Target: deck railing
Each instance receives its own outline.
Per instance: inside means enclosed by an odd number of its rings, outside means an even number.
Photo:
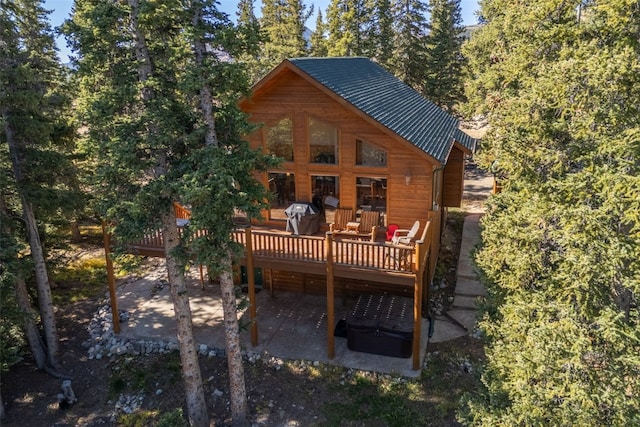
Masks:
[[[417,258],[418,246],[394,245],[388,242],[377,242],[343,239],[334,239],[332,234],[328,233],[324,237],[314,236],[302,236],[262,231],[251,227],[232,231],[233,240],[247,248],[247,238],[251,239],[251,248],[253,257],[301,262],[327,263],[327,242],[331,242],[332,263],[339,266],[376,270],[385,270],[398,272],[415,273],[422,261]],[[132,245],[137,251],[148,253],[163,252],[165,247],[161,230],[157,230],[146,234],[140,241]],[[431,231],[433,218],[429,218],[420,241],[422,254],[426,254],[431,246]],[[174,203],[176,217],[180,219],[188,219],[192,216],[189,210],[178,203]],[[183,230],[180,226],[179,230],[182,238]],[[201,235],[203,231],[197,231],[195,235]]]
[[[191,217],[191,211],[183,206],[176,202],[173,203],[176,218],[179,219],[190,219]]]
[[[413,272],[415,267],[415,247],[403,245],[394,245],[387,243],[350,240],[335,240],[331,239],[333,260],[333,264],[376,270],[388,270],[404,272]],[[253,256],[257,257],[296,261],[327,263],[326,247],[329,236],[324,238],[313,236],[300,236],[254,231],[236,230],[233,234],[233,239],[246,247],[246,238],[250,235]]]
[[[334,239],[332,233],[327,233],[324,237],[314,236],[300,236],[259,230],[252,227],[235,229],[232,233],[233,240],[247,248],[247,238],[251,239],[251,245],[252,256],[257,258],[299,262],[322,263],[327,263],[327,243],[331,243],[332,263],[338,266],[351,267],[361,269],[382,270],[405,273],[415,273],[422,261],[417,258],[418,246],[422,246],[419,253],[426,254],[431,246],[430,228],[434,225],[428,220],[421,240],[415,245],[395,245],[388,242],[375,242],[345,239]],[[164,253],[163,235],[160,229],[146,234],[131,246],[140,253],[147,254]],[[201,235],[203,231],[197,231],[196,236]],[[179,228],[181,237],[183,229]]]
[[[326,262],[326,257],[324,247],[325,243],[325,239],[321,237],[307,236],[296,236],[253,231],[249,234],[251,237],[253,255],[257,257],[272,258],[286,260],[317,262]],[[243,229],[238,229],[233,232],[233,240],[241,244],[246,247],[247,232]]]
[[[161,230],[154,230],[154,231],[146,233],[143,236],[139,241],[135,242],[133,246],[137,247],[141,247],[158,248],[164,250],[164,241],[163,234]]]

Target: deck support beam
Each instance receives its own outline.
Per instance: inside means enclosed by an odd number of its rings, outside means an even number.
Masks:
[[[248,288],[249,299],[250,307],[249,306],[250,318],[251,342],[254,347],[258,345],[258,331],[257,318],[256,295],[255,279],[253,258],[252,237],[251,226],[245,227],[246,247],[246,256]]]
[[[120,324],[119,313],[117,304],[117,300],[114,269],[110,249],[111,248],[110,235],[107,231],[105,222],[103,219],[102,223],[103,239],[105,251],[106,265],[108,281],[112,319],[114,333],[119,334],[120,332]]]
[[[203,265],[201,263],[199,266],[200,279],[201,285],[201,289],[204,290],[205,288],[204,273],[203,269]]]
[[[427,293],[425,299],[424,288],[425,276],[429,282],[431,280],[430,263],[430,253],[433,248],[432,241],[434,230],[433,223],[430,219],[427,223],[421,240],[416,241],[415,266],[414,275],[415,279],[414,286],[414,332],[412,346],[412,369],[417,370],[421,369],[420,362],[420,353],[422,349],[421,337],[422,329],[422,313],[424,304],[429,304],[429,288],[427,285]]]
[[[424,242],[420,241],[416,243],[416,266],[414,288],[414,308],[413,312],[414,318],[413,339],[412,346],[412,370],[420,370],[421,335],[422,317],[422,289],[424,266],[423,256],[424,246]]]
[[[334,322],[335,324],[334,289],[333,253],[333,239],[332,232],[327,232],[326,235],[325,245],[327,278],[326,280],[327,284],[327,354],[329,359],[334,359],[335,355]]]

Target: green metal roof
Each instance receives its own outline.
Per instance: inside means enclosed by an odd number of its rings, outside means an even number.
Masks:
[[[290,63],[376,121],[422,150],[441,163],[445,163],[455,140],[472,151],[475,146],[475,140],[458,129],[459,123],[457,119],[424,97],[380,66],[367,58],[357,57],[333,57],[331,58],[299,58],[289,59]]]
[[[475,153],[477,143],[476,139],[470,136],[460,129],[456,129],[454,133],[454,139],[470,151]]]

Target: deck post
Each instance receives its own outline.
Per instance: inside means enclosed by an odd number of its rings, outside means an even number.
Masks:
[[[105,250],[106,266],[107,271],[110,301],[112,315],[113,329],[114,333],[119,334],[120,332],[120,323],[116,292],[115,278],[110,248],[111,246],[110,237],[110,233],[107,232],[105,220],[102,220],[103,241]]]
[[[255,278],[253,258],[252,239],[251,226],[247,226],[245,229],[246,245],[246,262],[249,300],[250,304],[249,306],[251,330],[251,341],[253,346],[258,346],[258,337],[257,318]]]
[[[203,270],[203,266],[201,263],[199,266],[200,279],[201,285],[201,289],[204,290],[205,288],[204,275]]]
[[[424,266],[423,263],[423,254],[424,242],[419,240],[416,244],[416,264],[414,290],[414,324],[413,331],[412,354],[413,355],[412,362],[412,370],[420,370],[420,364],[421,338],[422,314],[422,287]]]
[[[332,232],[327,232],[325,241],[326,267],[327,272],[326,276],[327,288],[327,352],[329,360],[335,358],[334,328],[335,318],[334,295],[334,283],[333,260],[333,243]]]
[[[423,270],[426,275],[427,286],[426,287],[426,292],[424,297],[424,301],[428,304],[427,309],[430,317],[430,301],[431,287],[433,276],[435,269],[431,267],[432,265],[432,260],[437,260],[439,254],[434,252],[434,247],[433,243],[434,235],[435,231],[430,220],[427,225],[430,227],[428,237],[429,246],[426,250],[425,257],[425,267]],[[440,233],[440,229],[436,232]]]

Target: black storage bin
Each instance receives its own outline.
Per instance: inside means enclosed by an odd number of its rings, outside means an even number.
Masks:
[[[263,272],[262,268],[258,267],[254,267],[254,281],[256,288],[262,289],[263,284]],[[240,266],[241,278],[241,285],[248,285],[248,273],[245,265]]]
[[[395,357],[408,358],[412,353],[413,327],[413,300],[409,298],[389,295],[360,295],[351,312],[347,317],[347,345],[350,350]]]

